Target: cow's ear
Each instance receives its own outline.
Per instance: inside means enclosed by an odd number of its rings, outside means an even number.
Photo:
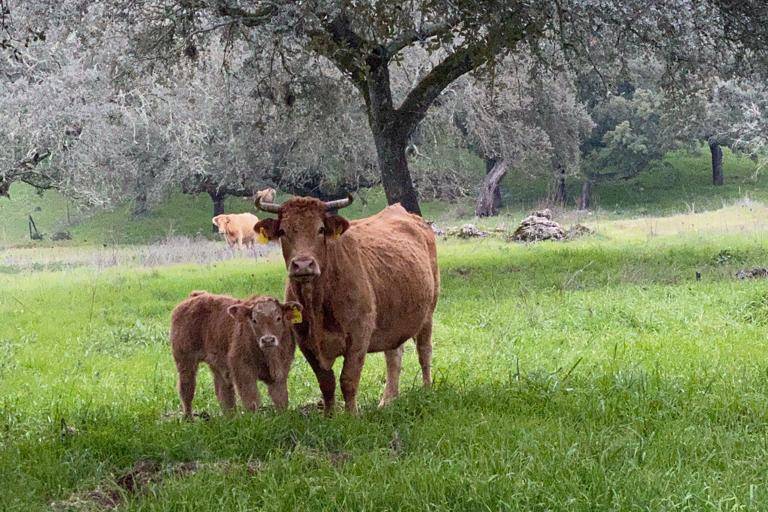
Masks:
[[[260,221],[254,225],[254,231],[256,232],[257,238],[261,243],[266,243],[271,240],[279,238],[278,234],[279,230],[279,220],[277,219],[268,218]]]
[[[241,303],[232,305],[227,308],[227,313],[231,316],[236,319],[241,319],[251,314],[252,307]]]
[[[219,223],[223,216],[225,215],[218,215],[212,218],[212,223],[217,226],[219,226]]]
[[[294,301],[290,301],[285,303],[281,306],[285,317],[290,323],[297,324],[303,322],[302,314],[303,308],[301,304]]]
[[[350,224],[346,219],[340,216],[336,215],[327,215],[324,221],[325,227],[325,231],[333,240],[339,237],[349,228]]]

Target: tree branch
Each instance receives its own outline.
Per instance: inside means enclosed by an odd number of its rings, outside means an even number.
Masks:
[[[332,61],[341,71],[349,76],[356,87],[367,97],[367,89],[365,79],[365,71],[362,66],[368,53],[374,45],[369,41],[358,35],[351,29],[348,18],[342,14],[323,24],[323,30],[308,31],[308,34],[315,44],[315,51]]]
[[[398,115],[402,116],[408,126],[413,127],[422,120],[430,106],[446,87],[461,76],[487,62],[500,48],[496,51],[490,51],[487,44],[477,43],[456,50],[431,70],[410,92],[397,110]]]
[[[209,175],[197,175],[189,178],[182,183],[182,192],[186,194],[192,194],[207,193],[212,196],[252,197],[258,187],[255,183],[250,185],[231,183],[220,183],[215,180]]]
[[[266,5],[259,8],[254,11],[248,11],[239,7],[230,5],[226,0],[219,0],[216,5],[216,9],[219,15],[236,19],[245,26],[249,27],[253,27],[262,25],[268,21],[277,14],[277,8],[273,5]]]
[[[405,32],[398,37],[389,42],[386,46],[386,54],[389,59],[406,47],[418,41],[423,41],[427,39],[447,33],[460,21],[457,17],[448,21],[440,23],[425,24],[418,30],[410,30]]]
[[[49,189],[55,187],[53,178],[49,175],[45,173],[36,171],[37,165],[52,155],[49,150],[43,152],[37,152],[17,163],[15,167],[7,172],[0,175],[0,196],[10,197],[9,192],[11,184],[17,181],[26,183],[38,189]]]

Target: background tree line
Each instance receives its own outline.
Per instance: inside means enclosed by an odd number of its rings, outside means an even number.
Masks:
[[[510,168],[522,176],[551,175],[551,201],[567,203],[565,180],[578,178],[583,184],[579,206],[588,208],[592,183],[635,176],[673,148],[710,146],[714,186],[727,179],[722,160],[723,145],[765,160],[768,97],[765,84],[767,8],[759,2],[668,0],[649,8],[646,2],[601,0],[360,2],[322,1],[287,3],[202,0],[38,1],[0,0],[0,194],[8,195],[12,182],[24,182],[41,189],[55,188],[84,205],[99,207],[130,199],[138,215],[173,190],[209,194],[218,214],[226,196],[247,196],[268,185],[292,193],[329,198],[381,184],[389,200],[418,213],[420,199],[477,195],[477,215],[493,215],[501,204],[500,182]],[[464,149],[486,161],[486,172],[447,164],[438,155],[446,145]]]

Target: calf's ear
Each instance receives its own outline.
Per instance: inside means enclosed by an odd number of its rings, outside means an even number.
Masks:
[[[278,238],[279,224],[279,220],[277,219],[267,218],[269,219],[264,219],[256,223],[253,228],[257,235],[257,239],[260,243],[265,244],[270,240],[274,240]]]
[[[224,215],[218,215],[212,218],[212,222],[214,225],[219,226],[219,223],[222,217],[224,217]]]
[[[349,228],[350,224],[345,218],[337,215],[327,215],[324,220],[325,232],[333,239],[337,239]]]
[[[244,304],[235,304],[227,307],[227,313],[231,316],[236,319],[240,319],[251,314],[251,310],[252,308]]]
[[[298,324],[303,322],[302,312],[303,308],[301,304],[294,301],[290,301],[283,304],[282,305],[283,312],[287,320],[294,324]]]

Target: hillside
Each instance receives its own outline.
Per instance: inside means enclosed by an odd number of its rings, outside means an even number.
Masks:
[[[64,230],[72,232],[73,240],[65,244],[125,244],[148,243],[174,235],[213,237],[210,227],[212,205],[207,195],[191,196],[175,193],[145,216],[133,217],[128,205],[121,205],[111,211],[82,212],[56,192],[48,191],[40,195],[26,185],[16,184],[11,188],[11,199],[0,198],[0,247],[29,244],[27,215],[32,215],[39,230],[47,235]],[[624,218],[648,215],[662,215],[684,211],[700,211],[717,209],[747,197],[768,203],[768,177],[758,172],[754,163],[746,157],[735,156],[726,150],[725,159],[726,186],[713,188],[710,181],[709,155],[705,152],[693,153],[678,151],[668,155],[664,161],[633,179],[599,183],[594,188],[593,209],[598,215],[609,218]],[[513,169],[503,183],[505,207],[500,218],[483,220],[488,225],[518,220],[522,214],[542,204],[546,197],[550,183],[547,177],[529,177],[524,170]],[[470,197],[453,204],[442,202],[425,202],[422,206],[425,216],[441,223],[453,223],[473,218],[474,199]],[[349,218],[363,217],[380,210],[386,203],[382,190],[374,189],[361,194],[353,205],[344,211]],[[252,211],[252,207],[246,199],[232,198],[225,204],[228,212]],[[569,203],[572,209],[582,183],[572,177],[568,182]],[[44,244],[51,244],[47,236]]]

